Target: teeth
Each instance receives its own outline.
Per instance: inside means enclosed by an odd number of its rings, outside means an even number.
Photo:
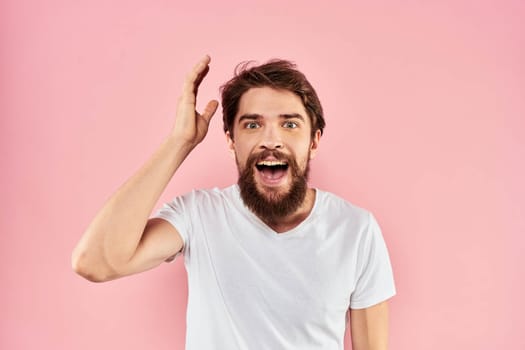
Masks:
[[[260,161],[262,162],[258,162],[257,165],[266,166],[279,166],[279,165],[283,166],[287,164],[286,162],[280,161]]]

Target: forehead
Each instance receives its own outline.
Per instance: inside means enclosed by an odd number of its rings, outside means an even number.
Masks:
[[[271,117],[286,114],[299,114],[303,116],[305,120],[309,120],[307,113],[301,100],[296,94],[287,90],[276,89],[269,87],[261,87],[259,88],[251,88],[242,95],[240,99],[237,113],[235,117],[236,122],[240,116],[248,114],[256,114],[265,117]]]

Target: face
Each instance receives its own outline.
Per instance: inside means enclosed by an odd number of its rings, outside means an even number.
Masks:
[[[293,93],[285,90],[278,90],[267,87],[249,89],[240,99],[238,111],[234,121],[233,131],[234,139],[227,133],[229,147],[236,160],[239,171],[239,184],[243,200],[247,206],[265,221],[271,223],[294,212],[303,203],[307,189],[308,162],[315,156],[320,136],[320,130],[311,136],[311,122],[299,97]]]

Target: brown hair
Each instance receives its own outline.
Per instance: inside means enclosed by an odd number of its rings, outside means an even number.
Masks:
[[[263,87],[268,87],[285,90],[295,93],[301,100],[310,119],[312,127],[312,136],[315,134],[316,130],[320,130],[322,135],[325,124],[322,107],[318,97],[314,89],[303,74],[296,69],[296,65],[289,61],[275,59],[261,65],[249,67],[253,64],[253,61],[244,62],[238,65],[235,70],[234,77],[221,87],[224,131],[228,131],[233,139],[233,126],[235,117],[238,111],[238,107],[240,99],[245,92],[252,88]]]

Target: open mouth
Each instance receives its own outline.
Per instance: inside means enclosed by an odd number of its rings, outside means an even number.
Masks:
[[[264,161],[260,161],[256,163],[256,167],[265,181],[269,182],[277,182],[285,176],[289,166],[287,162],[283,161],[273,160],[266,160]]]

